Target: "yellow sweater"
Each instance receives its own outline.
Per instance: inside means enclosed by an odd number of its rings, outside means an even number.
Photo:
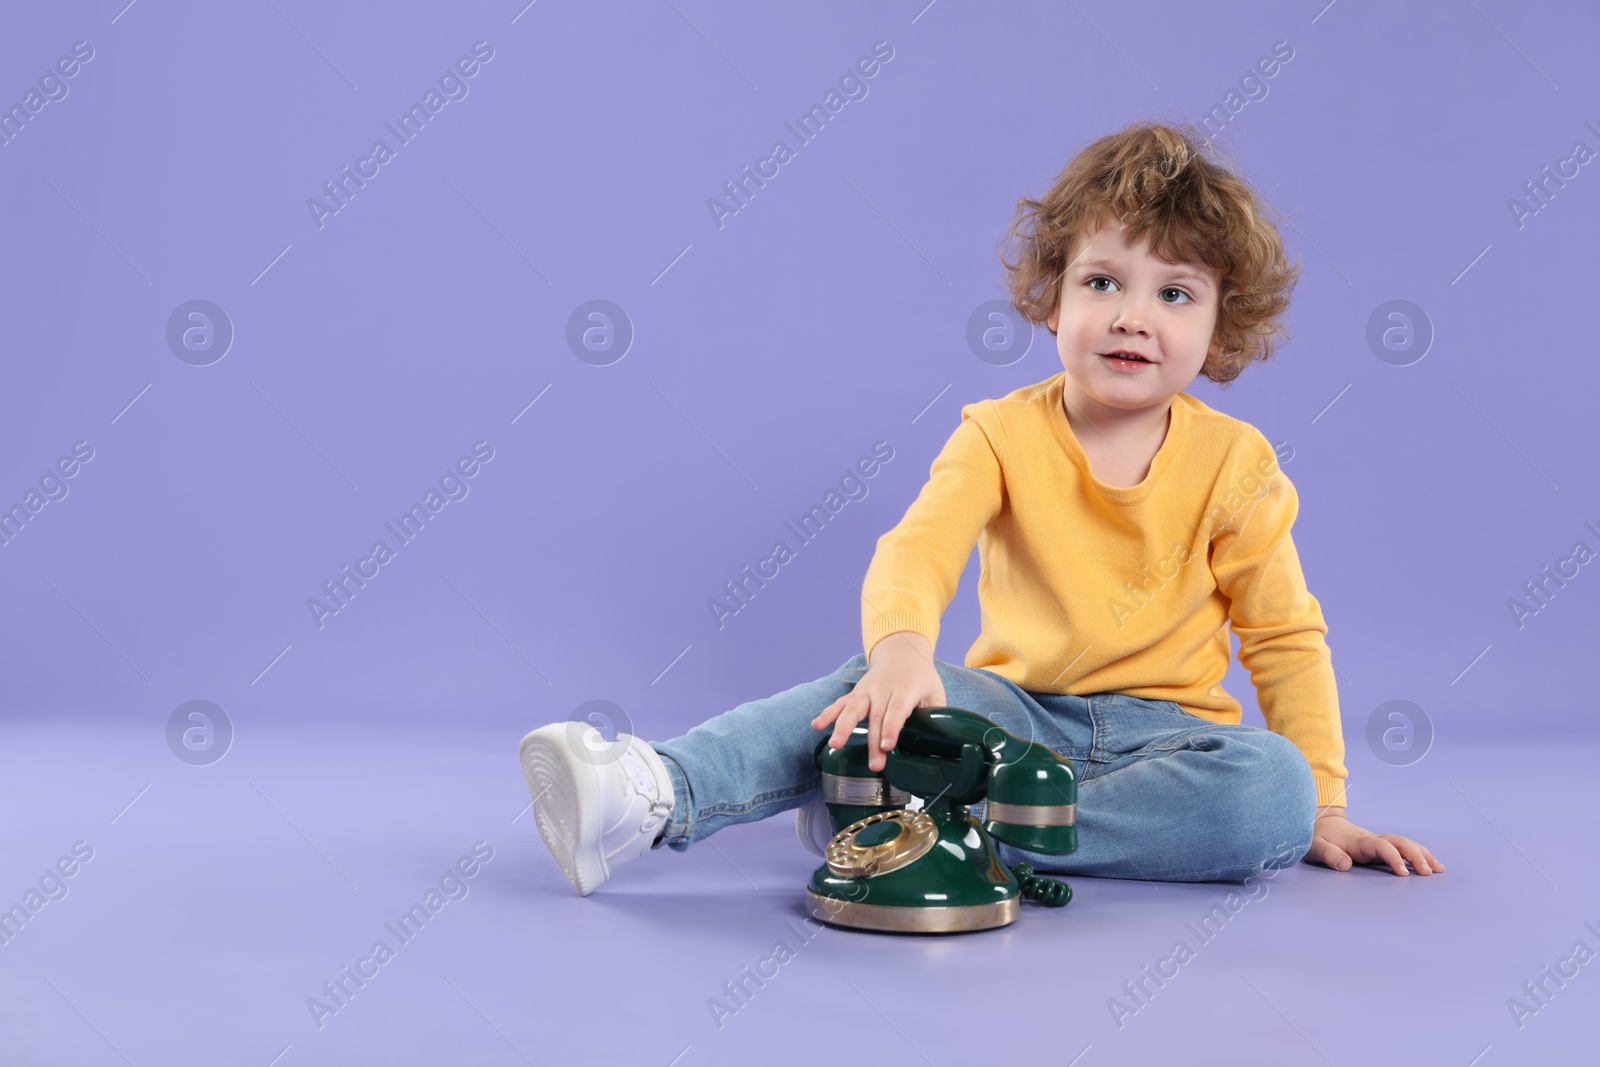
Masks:
[[[1301,749],[1314,773],[1319,805],[1346,803],[1344,751],[1335,681],[1320,604],[1308,591],[1290,531],[1298,509],[1298,496],[1261,431],[1180,391],[1172,400],[1168,431],[1144,481],[1130,488],[1108,486],[1096,479],[1064,412],[1062,373],[1006,395],[963,406],[960,423],[932,464],[930,478],[899,523],[879,539],[863,585],[862,622],[865,652],[894,631],[916,631],[936,646],[941,621],[976,541],[980,556],[981,633],[965,656],[965,666],[990,670],[1027,690],[1082,695],[1109,692],[1176,702],[1194,715],[1216,723],[1239,723],[1242,706],[1220,686],[1230,662],[1229,622],[1240,640],[1239,661],[1249,670],[1266,724]]]

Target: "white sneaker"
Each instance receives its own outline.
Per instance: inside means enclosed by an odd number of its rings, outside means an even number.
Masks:
[[[591,724],[570,721],[546,725],[527,734],[519,745],[520,760],[529,787],[538,831],[554,858],[580,895],[587,896],[604,883],[615,869],[649,850],[663,831],[675,804],[670,777],[659,755],[646,742],[623,732],[611,743]]]
[[[825,802],[820,792],[816,796],[796,810],[795,827],[797,836],[803,845],[811,852],[820,857],[825,855],[826,846],[833,838],[834,832]]]

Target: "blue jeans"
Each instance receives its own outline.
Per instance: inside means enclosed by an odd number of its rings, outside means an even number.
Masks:
[[[1255,726],[1214,724],[1169,701],[1147,700],[1116,693],[1081,696],[1027,691],[997,674],[935,660],[949,706],[974,711],[1021,738],[1038,742],[1071,760],[1078,775],[1078,848],[1065,856],[1034,853],[996,841],[1002,863],[1029,862],[1037,871],[1159,881],[1238,881],[1299,862],[1310,848],[1317,793],[1308,760],[1288,739]],[[729,825],[768,818],[807,803],[821,790],[813,749],[833,729],[815,730],[809,722],[835,700],[851,691],[867,670],[866,656],[858,653],[830,675],[736,707],[669,741],[654,742],[674,784],[675,806],[659,844],[679,851]],[[982,821],[982,802],[970,812]]]

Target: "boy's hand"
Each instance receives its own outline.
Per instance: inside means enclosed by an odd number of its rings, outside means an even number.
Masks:
[[[1315,818],[1313,841],[1304,860],[1322,864],[1336,870],[1349,870],[1353,863],[1387,863],[1396,875],[1408,876],[1407,860],[1418,874],[1430,875],[1435,871],[1444,871],[1445,867],[1420,843],[1396,834],[1377,835],[1348,821],[1341,813],[1328,812]]]
[[[899,730],[914,708],[942,706],[946,700],[943,685],[933,661],[933,649],[925,637],[909,630],[890,634],[873,647],[868,670],[849,693],[829,705],[810,724],[817,730],[834,724],[828,747],[837,749],[843,746],[862,717],[868,717],[869,769],[880,772],[886,764],[886,753],[896,745]]]

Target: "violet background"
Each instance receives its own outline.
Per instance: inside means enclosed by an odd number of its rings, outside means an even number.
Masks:
[[[567,1048],[537,996],[575,996],[607,1021],[620,1008],[589,943],[544,940],[632,897],[634,932],[674,960],[712,927],[660,926],[658,906],[698,915],[669,862],[616,887],[612,904],[574,898],[533,834],[514,746],[524,731],[608,699],[633,733],[665,739],[729,707],[825,674],[860,649],[858,586],[878,537],[904,513],[965,405],[1060,371],[1048,331],[1006,367],[979,360],[965,338],[974,309],[1005,294],[996,249],[1020,196],[1038,196],[1080,147],[1139,118],[1198,122],[1281,40],[1295,54],[1221,130],[1219,145],[1290,222],[1283,236],[1304,265],[1284,350],[1225,390],[1199,379],[1189,391],[1294,450],[1284,467],[1302,496],[1294,537],[1338,668],[1354,820],[1436,844],[1451,826],[1521,873],[1546,927],[1502,929],[1504,956],[1417,1031],[1460,1035],[1452,1012],[1492,1018],[1461,1040],[1462,1064],[1486,1043],[1576,1038],[1577,1002],[1531,1037],[1507,1024],[1503,999],[1583,932],[1573,876],[1544,877],[1595,837],[1495,776],[1573,787],[1538,769],[1595,744],[1594,701],[1582,670],[1600,635],[1600,582],[1586,565],[1521,628],[1506,603],[1600,528],[1600,471],[1593,459],[1595,165],[1586,165],[1519,227],[1507,203],[1581,141],[1600,151],[1593,7],[1501,3],[835,4],[776,7],[702,3],[214,4],[110,3],[12,8],[0,39],[0,103],[10,104],[81,39],[96,55],[1,153],[1,504],[10,507],[79,439],[96,455],[0,554],[6,834],[0,896],[10,902],[75,839],[93,840],[101,855],[0,954],[15,1010],[17,1062],[262,1062],[335,1062],[363,1047],[401,1058],[485,1040],[485,1060]],[[500,1011],[465,1012],[424,959],[314,1032],[302,1002],[444,866],[481,837],[496,845],[488,907],[455,935],[460,993],[478,967],[516,968],[503,939],[525,937],[540,965]],[[741,838],[777,871],[757,896],[769,914],[680,993],[649,1026],[587,1035],[621,1055],[740,1062],[700,1003],[767,943],[810,869],[781,818]],[[323,228],[305,206],[480,39],[495,58]],[[322,629],[306,604],[480,440],[495,458]],[[882,439],[895,457],[751,602],[719,628],[707,605]],[[706,205],[880,40],[895,52],[824,130],[719,229]],[[1382,760],[1366,741],[1369,717],[1393,699],[1415,703],[1435,734],[1431,763],[1472,750],[1448,781]],[[198,297],[222,306],[236,333],[227,356],[203,368],[179,360],[164,337],[173,309]],[[225,759],[191,768],[167,749],[167,719],[194,698],[222,706],[235,733]],[[594,298],[620,305],[636,335],[620,361],[596,367],[568,347],[568,316]],[[1396,367],[1369,346],[1369,319],[1391,299],[1419,305],[1434,335],[1425,358]],[[946,616],[937,655],[958,663],[978,631],[974,562]],[[1103,1000],[1148,954],[1131,947],[1090,988],[1072,1028],[1106,1027]],[[760,860],[708,847],[694,863],[739,867],[726,892],[753,890]],[[1481,886],[1434,932],[1442,942],[1480,929]],[[810,1000],[745,1028],[768,1039],[839,983],[820,983]],[[1261,724],[1248,676],[1236,663],[1224,685]],[[454,1017],[442,1030],[412,1008],[443,997]],[[1054,1046],[1066,1063],[1089,1038]]]

